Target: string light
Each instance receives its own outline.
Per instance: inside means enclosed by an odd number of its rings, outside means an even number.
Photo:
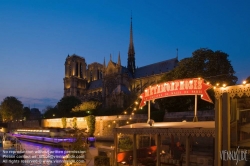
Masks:
[[[126,114],[132,110],[130,114],[131,116],[135,114],[133,111],[137,110],[137,108],[138,107],[138,109],[142,109],[144,108],[136,106],[139,104],[138,99],[142,99],[144,97],[141,95],[137,97],[139,98],[135,100],[136,101],[132,103],[127,109],[127,112],[126,110],[122,113]],[[206,85],[210,85],[214,88],[213,89],[219,88],[220,83],[219,82],[214,85],[210,83],[210,81],[203,79],[205,78],[197,77],[197,79],[202,80],[204,80],[204,83],[208,84]],[[194,82],[194,80],[190,79],[189,82],[191,84],[195,83]],[[224,88],[228,85],[224,84],[221,84],[223,88]],[[180,81],[180,84],[184,85],[184,81],[182,81],[184,80]],[[175,82],[173,81],[169,84],[175,85]],[[241,83],[244,85],[248,82],[244,81]],[[157,84],[152,86],[156,87],[154,86],[158,87],[161,85]],[[149,89],[144,89],[144,92],[148,92]],[[164,85],[165,86],[169,85],[165,82]],[[133,119],[130,117],[128,117],[127,121],[129,118],[129,120]],[[144,101],[144,104],[146,104],[146,101]],[[128,124],[129,122],[130,121],[125,122]],[[148,87],[152,87],[151,85]],[[120,116],[117,118],[121,118]]]

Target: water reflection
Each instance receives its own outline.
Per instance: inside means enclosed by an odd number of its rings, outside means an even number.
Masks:
[[[26,162],[22,165],[27,166],[39,165],[46,166],[61,166],[63,162],[63,156],[65,156],[65,152],[63,148],[56,147],[30,142],[25,141],[21,141],[22,145],[26,151],[25,155],[24,156],[24,162]]]
[[[33,165],[40,166],[62,166],[63,164],[63,156],[67,155],[65,153],[66,151],[62,148],[36,143],[20,140],[20,141],[26,152],[24,156],[24,162],[26,163],[21,165],[26,166],[35,166]],[[95,147],[94,149],[101,146],[112,146],[115,144],[112,142],[95,142]]]

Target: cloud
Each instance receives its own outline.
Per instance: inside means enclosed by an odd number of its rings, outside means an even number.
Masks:
[[[57,103],[59,100],[60,99],[50,98],[35,98],[21,97],[17,97],[21,102],[22,100],[23,105],[26,107],[34,108],[38,108],[41,111],[47,107],[45,106],[50,106],[54,107]]]
[[[18,96],[14,96],[23,103],[24,107],[37,108],[38,108],[40,112],[43,112],[41,111],[47,107],[45,106],[52,106],[52,107],[56,106],[56,105],[60,99],[52,98],[36,98],[28,97]],[[0,101],[2,102],[5,97],[6,97],[8,96],[4,96],[0,95]]]

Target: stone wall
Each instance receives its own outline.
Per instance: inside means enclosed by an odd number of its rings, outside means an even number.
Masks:
[[[95,132],[94,134],[97,140],[113,140],[113,128],[121,126],[131,124],[131,123],[146,122],[147,120],[147,116],[145,115],[132,115],[134,116],[126,115],[121,115],[117,116],[96,116]],[[24,128],[63,128],[62,122],[62,118],[56,118],[54,119],[43,119],[40,125],[39,121],[35,120],[31,121],[21,121],[13,122],[9,123],[9,128],[10,130]],[[80,117],[75,119],[77,119],[77,127],[81,129],[87,128],[88,130],[87,122],[85,117]],[[73,126],[73,118],[66,118],[66,128],[72,128]]]
[[[133,116],[129,115],[107,116],[96,116],[95,132],[94,134],[97,139],[102,140],[113,140],[113,128],[117,127],[134,123],[147,122],[147,115],[138,114]],[[9,128],[10,130],[14,129],[23,128],[63,128],[62,122],[62,118],[56,118],[54,119],[43,119],[40,123],[38,120],[28,121],[21,121],[13,122],[9,123]],[[184,120],[191,121],[193,120],[193,112],[174,112],[172,113],[165,113],[164,120],[165,121],[180,121]],[[210,110],[208,111],[198,111],[198,119],[199,121],[210,120],[214,120],[214,110]],[[81,129],[87,128],[88,130],[87,122],[85,117],[78,117],[77,120],[77,127]],[[73,126],[73,118],[66,118],[66,128],[72,128]]]

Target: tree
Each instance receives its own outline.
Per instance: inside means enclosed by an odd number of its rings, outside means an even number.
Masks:
[[[73,141],[74,142],[70,143],[70,149],[67,149],[69,153],[68,154],[65,159],[67,163],[73,163],[73,165],[81,160],[85,159],[85,154],[87,154],[89,149],[87,143],[87,136],[86,129],[81,129],[75,128],[69,132],[72,137]]]
[[[123,150],[125,151],[132,150],[133,146],[133,142],[130,136],[124,136],[119,139],[119,143],[118,147]]]
[[[30,119],[32,120],[36,120],[41,119],[41,113],[38,108],[32,108],[30,111]]]
[[[228,85],[235,85],[238,79],[234,74],[235,74],[235,72],[228,58],[229,55],[223,52],[219,51],[215,51],[215,52],[209,49],[202,48],[197,50],[192,53],[192,57],[181,60],[178,64],[178,66],[164,76],[163,79],[165,81],[187,78],[194,78],[201,77],[208,81],[212,84],[214,85],[219,82],[220,83],[224,83]]]
[[[81,104],[81,101],[77,98],[74,96],[65,96],[67,97],[63,97],[57,104],[59,116],[58,114],[57,117],[69,117],[73,116],[71,114],[72,107],[73,108],[78,105]]]
[[[3,121],[5,121],[20,120],[22,119],[23,111],[23,105],[21,101],[20,101],[16,98],[12,96],[8,96],[10,97],[6,97],[1,104],[0,109],[0,113],[3,119]]]
[[[235,75],[235,72],[228,58],[229,55],[223,52],[219,51],[214,51],[204,48],[202,48],[197,50],[192,53],[192,57],[181,60],[178,64],[178,66],[168,73],[162,78],[162,81],[169,81],[178,79],[191,78],[195,78],[200,77],[214,85],[218,83],[229,85],[235,85],[238,79]],[[182,111],[193,110],[194,104],[194,96],[180,96],[178,97],[173,97],[157,100],[162,109],[166,109],[169,111]],[[213,105],[207,102],[202,100],[199,97],[198,102],[198,109],[209,109],[213,108]],[[214,95],[213,90],[209,90],[208,92],[213,101],[214,99]]]
[[[66,128],[67,124],[67,120],[64,116],[63,118],[61,118],[63,128]]]
[[[250,75],[246,80],[247,83],[250,83]]]
[[[23,116],[24,120],[29,120],[30,116],[30,114],[31,112],[29,107],[24,107],[23,110]]]
[[[45,110],[45,113],[43,114],[43,118],[47,118],[46,119],[59,117],[59,112],[57,108],[58,107],[47,106]]]
[[[90,115],[86,117],[86,118],[88,129],[89,136],[92,137],[94,136],[95,128],[95,124],[96,120],[95,122],[95,116],[94,115]]]
[[[101,102],[95,101],[87,101],[85,102],[84,102],[79,105],[75,106],[72,110],[72,112],[84,112],[91,113],[91,111],[98,110],[96,109],[100,108],[101,104]],[[88,111],[90,112],[87,112]]]

